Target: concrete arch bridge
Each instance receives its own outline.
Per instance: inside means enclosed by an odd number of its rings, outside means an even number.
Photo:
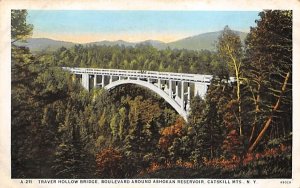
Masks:
[[[187,121],[191,98],[197,95],[202,97],[206,94],[208,86],[211,83],[212,75],[187,74],[183,73],[162,72],[154,71],[129,70],[113,69],[82,68],[70,67],[63,67],[63,69],[70,72],[78,77],[80,77],[83,87],[88,90],[95,88],[101,87],[106,89],[111,90],[121,85],[128,84],[133,84],[141,86],[151,90],[166,100],[183,118]]]

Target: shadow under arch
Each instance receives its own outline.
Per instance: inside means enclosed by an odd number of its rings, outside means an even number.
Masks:
[[[104,88],[109,91],[120,85],[129,84],[134,84],[147,88],[151,90],[160,96],[166,101],[174,108],[177,113],[183,117],[186,122],[187,120],[187,112],[182,109],[178,103],[166,93],[162,90],[154,85],[148,82],[139,80],[132,80],[126,79],[128,80],[118,80],[111,83],[105,86]]]

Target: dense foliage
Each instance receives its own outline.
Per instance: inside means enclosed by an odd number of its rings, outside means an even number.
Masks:
[[[291,178],[292,124],[292,11],[261,11],[260,20],[256,20],[257,26],[252,28],[243,47],[239,37],[226,26],[217,43],[217,52],[203,51],[173,50],[169,49],[158,50],[148,45],[139,45],[135,47],[113,46],[87,46],[77,45],[71,48],[62,48],[54,52],[41,52],[33,55],[28,48],[14,45],[14,41],[26,39],[32,31],[32,26],[26,24],[26,10],[13,10],[12,15],[12,108],[11,112],[12,178],[19,178],[166,178]],[[163,99],[141,87],[130,85],[120,86],[109,92],[99,88],[93,89],[89,92],[83,89],[78,79],[61,69],[62,66],[112,68],[182,72],[215,75],[204,99],[197,96],[192,98],[188,121],[184,121]],[[229,75],[236,77],[234,82],[228,82]]]
[[[172,50],[168,48],[164,50],[159,50],[147,44],[140,44],[133,47],[129,47],[114,45],[116,46],[104,46],[90,45],[86,46],[80,45],[76,45],[71,48],[67,48],[63,47],[52,54],[48,61],[54,66],[81,67],[106,68],[140,70],[150,70],[155,71],[176,72],[193,73],[204,74],[213,74],[215,67],[212,63],[215,58],[216,54],[207,50],[199,51],[177,50]]]

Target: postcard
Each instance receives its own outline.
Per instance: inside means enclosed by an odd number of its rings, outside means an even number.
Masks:
[[[1,1],[1,47],[1,110],[1,183],[2,187],[69,187],[73,186],[106,187],[158,186],[193,187],[261,187],[265,186],[284,187],[300,187],[299,174],[299,129],[297,125],[298,88],[297,61],[299,53],[299,39],[297,33],[299,10],[297,0],[290,4],[279,1],[265,2],[230,1],[226,2],[168,1],[20,1]]]

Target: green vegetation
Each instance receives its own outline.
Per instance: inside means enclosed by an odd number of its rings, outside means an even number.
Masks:
[[[292,26],[292,11],[264,11],[260,13],[261,19],[256,21],[257,24],[246,37],[245,47],[236,33],[225,27],[218,40],[216,52],[207,51],[173,50],[169,48],[160,50],[146,44],[141,44],[134,47],[117,46],[77,45],[67,49],[63,47],[53,52],[45,51],[33,55],[27,47],[15,45],[15,41],[26,39],[32,33],[32,26],[26,23],[27,11],[15,9],[12,13],[12,61],[11,142],[12,178],[291,178],[292,170]],[[140,87],[132,85],[121,86],[109,92],[97,88],[87,93],[75,77],[59,68],[63,66],[76,67],[91,67],[165,71],[204,74],[214,74],[213,80],[204,99],[197,97],[192,98],[188,124],[160,97]],[[235,76],[236,82],[228,82],[229,76]]]
[[[146,70],[174,72],[199,73],[204,74],[213,74],[214,68],[211,63],[216,55],[215,53],[208,51],[199,51],[177,50],[165,49],[167,50],[159,50],[147,44],[142,44],[136,47],[114,46],[100,46],[92,45],[85,47],[82,45],[76,45],[71,48],[65,48],[63,47],[53,53],[49,53],[48,56],[43,53],[37,55],[47,59],[47,62],[53,66],[85,67],[90,67],[95,68],[99,67],[104,68],[110,68],[136,70]]]

